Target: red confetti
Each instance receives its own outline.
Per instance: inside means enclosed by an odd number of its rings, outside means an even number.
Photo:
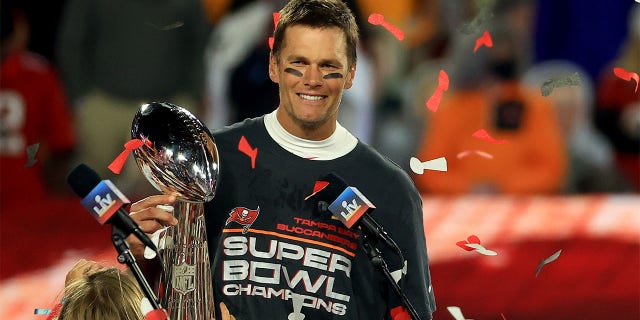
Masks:
[[[256,159],[258,151],[258,148],[252,148],[247,140],[244,135],[243,135],[240,140],[238,146],[238,150],[240,151],[251,158],[251,165],[252,169],[256,169],[255,168]]]
[[[482,36],[476,40],[475,46],[473,51],[474,53],[483,45],[489,48],[493,46],[492,38],[491,37],[488,31],[485,30]]]
[[[407,310],[407,309],[402,306],[398,306],[392,309],[391,308],[390,313],[392,320],[411,320],[411,317]]]
[[[501,139],[503,140],[498,140],[491,137],[487,131],[483,129],[480,129],[472,134],[472,136],[489,142],[495,144],[503,144],[508,142],[507,140]]]
[[[313,192],[305,198],[305,201],[316,194],[317,193],[324,189],[325,187],[329,185],[329,183],[325,181],[316,181],[314,185]]]
[[[507,320],[507,318],[503,315],[505,314],[501,313],[501,316],[503,320]]]
[[[372,13],[368,18],[368,22],[372,24],[373,25],[381,25],[391,33],[401,42],[404,38],[404,33],[402,30],[388,22],[385,21],[383,15],[378,13]]]
[[[435,91],[433,95],[430,97],[426,103],[427,108],[433,112],[436,112],[439,107],[444,92],[448,90],[449,84],[449,78],[447,74],[444,70],[440,70],[438,80],[438,86]]]
[[[631,79],[635,80],[636,84],[636,86],[634,92],[637,92],[639,83],[640,83],[640,77],[637,73],[625,70],[624,68],[617,67],[613,69],[614,74],[621,79],[625,80],[626,81],[631,81]]]
[[[472,243],[476,244],[480,244],[480,240],[477,236],[473,235],[470,236],[466,239],[468,240],[464,240],[456,242],[456,245],[462,248],[467,251],[471,251],[475,250],[474,248],[470,247],[469,247],[466,245]]]
[[[149,312],[145,314],[145,320],[164,320],[168,319],[168,317],[165,310],[163,309],[154,309]]]
[[[273,14],[274,28],[277,27],[280,17],[280,13],[278,12],[274,12]],[[272,51],[274,42],[274,37],[269,37],[268,39],[269,47]]]
[[[114,174],[120,174],[123,167],[130,153],[134,150],[139,148],[146,143],[139,139],[133,139],[128,141],[124,144],[125,150],[120,153],[111,163],[108,167]]]

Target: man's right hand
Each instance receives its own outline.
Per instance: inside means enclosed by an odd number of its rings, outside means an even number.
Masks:
[[[130,214],[131,218],[139,225],[142,231],[148,234],[152,234],[158,230],[167,226],[174,226],[179,222],[172,213],[156,206],[162,205],[172,205],[176,202],[176,197],[172,195],[154,195],[143,199],[131,205]],[[144,260],[144,244],[138,240],[135,236],[131,235],[126,239],[132,252],[137,259]]]

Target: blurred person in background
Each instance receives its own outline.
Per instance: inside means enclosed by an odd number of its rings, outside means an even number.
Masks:
[[[102,248],[109,235],[84,210],[66,185],[65,177],[70,167],[76,143],[72,114],[67,102],[62,85],[53,66],[43,57],[26,50],[31,22],[25,14],[21,3],[4,0],[0,2],[1,41],[0,45],[2,65],[0,75],[0,280],[32,271],[59,260],[67,250]],[[73,226],[73,236],[69,237],[69,230],[63,226]]]
[[[174,1],[170,0],[151,1],[109,0],[68,0],[61,21],[57,57],[66,91],[74,108],[79,142],[78,159],[93,167],[103,176],[108,174],[107,165],[124,149],[123,144],[130,139],[130,134],[132,118],[142,103],[154,101],[166,101],[179,105],[199,115],[203,97],[204,49],[209,29],[201,0]],[[121,175],[114,179],[125,193],[135,193],[137,187],[143,185],[151,189],[138,170],[133,161],[128,161]]]
[[[597,89],[597,106],[595,114],[596,127],[607,137],[614,147],[616,164],[627,179],[633,184],[635,192],[640,192],[640,89],[636,90],[637,83],[633,80],[627,81],[617,77],[613,72],[613,68],[622,68],[630,72],[640,73],[640,5],[636,4],[629,13],[628,24],[628,36],[617,58],[604,68]]]
[[[75,138],[71,114],[62,86],[52,65],[43,57],[26,50],[29,34],[29,26],[21,8],[9,1],[2,1],[1,53],[2,65],[0,77],[0,162],[1,166],[0,191],[0,203],[4,209],[14,203],[24,202],[24,197],[41,198],[46,195],[64,193],[59,184],[63,182],[69,160],[75,147]]]
[[[526,63],[526,52],[521,52],[525,47],[518,45],[517,33],[503,20],[497,20],[490,28],[494,46],[477,52],[471,59],[473,42],[461,40],[454,48],[452,64],[456,67],[450,75],[452,85],[444,95],[438,110],[430,115],[418,153],[418,158],[422,161],[445,157],[448,164],[448,172],[425,171],[422,175],[413,175],[415,183],[422,192],[451,194],[488,193],[540,194],[560,192],[565,178],[567,157],[564,142],[550,103],[541,97],[540,93],[530,91],[520,82],[519,77]],[[484,129],[494,140],[506,140],[506,143],[493,143],[474,137],[474,132]]]
[[[547,80],[559,77],[564,77],[578,73],[581,84],[577,86],[567,86],[554,88],[547,98],[552,101],[554,110],[567,146],[569,158],[568,174],[563,189],[564,193],[622,192],[630,189],[625,184],[614,163],[612,147],[602,134],[595,129],[592,121],[594,104],[594,86],[589,74],[579,66],[571,62],[562,60],[553,60],[537,64],[528,69],[523,77],[523,82],[530,86],[532,90],[539,90]]]

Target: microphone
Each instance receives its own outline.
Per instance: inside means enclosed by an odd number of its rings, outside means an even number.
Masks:
[[[109,180],[101,180],[100,176],[92,169],[85,164],[80,164],[70,172],[67,178],[67,182],[76,194],[83,198],[82,204],[94,217],[101,225],[108,223],[118,228],[126,234],[133,234],[146,246],[157,252],[157,248],[151,240],[130,217],[128,212],[122,207],[130,202],[114,184]]]
[[[343,223],[347,228],[351,228],[356,224],[362,228],[367,232],[382,240],[404,260],[402,253],[399,247],[382,227],[369,213],[377,207],[370,201],[355,187],[349,186],[341,177],[334,173],[330,173],[319,180],[325,183],[319,185],[321,189],[314,192],[311,196],[318,198],[318,209],[321,211],[329,211]],[[329,204],[323,199],[336,199]]]

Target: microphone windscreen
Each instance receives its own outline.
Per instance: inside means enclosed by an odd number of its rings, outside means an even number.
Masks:
[[[320,181],[324,181],[329,184],[324,188],[316,195],[318,199],[332,201],[336,199],[348,186],[344,179],[332,172],[319,179]]]
[[[71,171],[67,177],[67,182],[71,187],[74,192],[82,198],[86,197],[101,181],[100,177],[95,171],[85,164],[80,164],[75,168]]]

